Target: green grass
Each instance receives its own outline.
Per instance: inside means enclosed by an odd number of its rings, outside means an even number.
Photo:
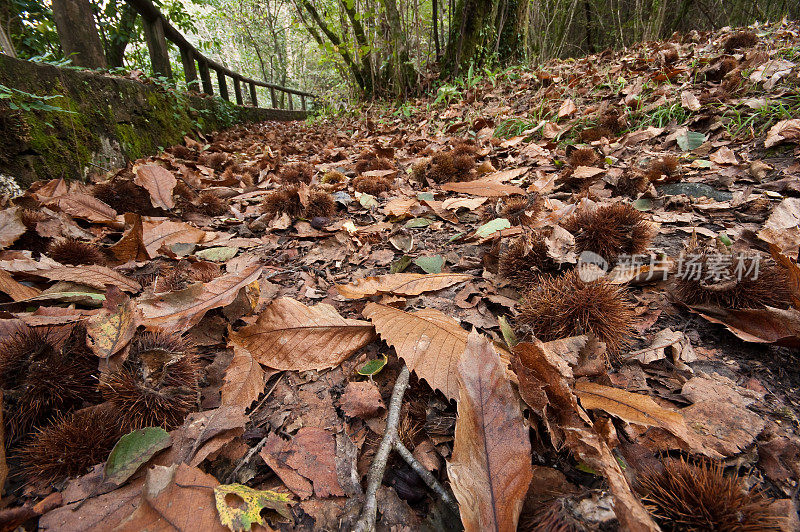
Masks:
[[[760,137],[779,121],[791,119],[800,116],[800,92],[773,99],[768,99],[766,105],[759,109],[752,109],[744,105],[733,107],[726,107],[722,112],[721,116],[729,136],[734,139]]]
[[[689,117],[690,113],[682,107],[680,103],[666,103],[648,112],[637,112],[630,115],[630,130],[635,130],[650,127],[664,127],[672,123],[679,125],[683,124]]]

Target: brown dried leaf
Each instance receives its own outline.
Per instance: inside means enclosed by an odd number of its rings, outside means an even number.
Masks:
[[[800,141],[800,119],[791,119],[787,120],[783,120],[777,123],[770,129],[764,142],[765,147],[767,148],[787,140]]]
[[[374,324],[375,329],[384,341],[395,348],[398,355],[419,378],[425,380],[433,389],[441,391],[449,399],[457,399],[459,395],[457,376],[458,363],[466,347],[468,334],[454,319],[435,309],[424,309],[410,313],[372,302],[367,304],[362,313]]]
[[[518,400],[505,373],[505,369],[491,343],[475,331],[468,335],[466,349],[458,366],[459,400],[453,452],[447,468],[454,494],[458,501],[462,522],[466,531],[499,530],[516,531],[519,516],[528,487],[532,478],[531,449],[528,430],[524,423]]]
[[[380,392],[374,382],[370,381],[352,382],[352,381],[347,384],[344,392],[340,398],[340,405],[342,410],[347,416],[354,417],[368,418],[372,417],[380,411],[385,408]]]
[[[77,193],[68,193],[52,199],[45,204],[56,207],[63,212],[73,217],[87,220],[91,222],[104,223],[112,223],[116,222],[117,216],[117,212],[105,203],[87,194]]]
[[[323,303],[310,307],[290,298],[278,298],[270,303],[261,313],[255,323],[230,334],[230,342],[249,351],[258,362],[274,369],[300,371],[330,368],[337,365],[374,338],[374,329],[368,321],[342,318],[332,306]]]
[[[29,299],[37,296],[41,294],[41,291],[33,287],[24,285],[18,282],[8,273],[3,270],[0,270],[0,292],[7,294],[14,301],[20,301]]]
[[[447,273],[430,274],[398,273],[360,279],[353,283],[345,285],[336,285],[338,292],[346,298],[355,299],[378,294],[392,294],[404,296],[415,296],[427,292],[437,291],[461,282],[472,280],[472,275]]]
[[[580,381],[575,384],[574,393],[581,401],[582,406],[587,410],[597,409],[602,410],[627,422],[642,425],[659,427],[668,431],[685,442],[693,440],[685,421],[679,412],[661,407],[653,399],[646,395],[633,393],[617,388],[589,382]]]
[[[85,266],[64,266],[35,272],[37,276],[56,281],[66,281],[75,282],[95,288],[102,289],[109,285],[114,286],[126,292],[135,293],[141,290],[141,285],[136,281],[123,275],[107,267],[99,265],[87,265]]]
[[[221,389],[222,405],[236,405],[244,409],[248,409],[263,391],[266,379],[265,372],[248,351],[234,347],[234,356],[227,369]]]
[[[519,187],[505,184],[489,179],[480,179],[475,181],[445,183],[441,187],[443,190],[486,197],[498,197],[512,195],[522,195],[526,194],[525,190]]]
[[[758,233],[758,237],[770,244],[777,246],[781,252],[791,256],[797,256],[800,245],[800,198],[786,198],[776,207],[773,210],[763,227]]]
[[[26,227],[21,221],[19,215],[18,208],[14,207],[0,211],[0,249],[4,249],[12,244],[21,236],[26,232]]]
[[[229,305],[237,296],[239,291],[251,283],[258,280],[262,271],[262,264],[254,263],[241,271],[234,274],[228,274],[217,278],[207,283],[197,283],[183,290],[172,292],[162,295],[140,300],[138,304],[141,311],[144,325],[159,328],[184,331],[198,323],[208,310]]]
[[[150,195],[152,205],[166,210],[174,208],[173,190],[177,183],[176,179],[172,172],[161,166],[156,164],[147,164],[135,167],[136,176],[134,179],[134,183],[146,189]]]
[[[146,220],[143,224],[143,242],[148,254],[154,258],[163,244],[168,247],[172,244],[181,243],[197,244],[202,242],[208,237],[206,232],[184,222],[170,221],[152,222]]]
[[[793,309],[780,309],[768,307],[764,309],[728,309],[706,306],[696,306],[690,308],[712,323],[722,324],[735,335],[746,342],[775,344],[790,347],[800,347],[800,311]]]
[[[124,216],[127,229],[119,241],[109,248],[113,254],[120,263],[125,263],[131,261],[145,261],[151,258],[144,244],[143,237],[143,225],[141,215],[126,212]]]
[[[566,361],[550,350],[547,344],[537,343],[519,343],[514,348],[514,368],[519,380],[520,395],[527,402],[531,398],[547,400],[544,408],[548,410],[552,419],[547,425],[555,442],[563,441],[578,458],[604,476],[616,500],[614,511],[621,524],[621,530],[655,532],[660,530],[642,504],[638,496],[634,494],[609,446],[596,431],[585,411],[580,406],[571,389],[572,371]],[[535,401],[530,405],[537,413],[543,407]]]
[[[800,308],[800,267],[796,261],[781,252],[779,248],[773,244],[769,245],[771,255],[779,266],[784,269],[789,278],[788,288],[791,296],[794,308]]]
[[[125,295],[117,287],[111,287],[107,292],[103,307],[100,311],[89,318],[86,323],[87,331],[87,344],[98,357],[105,359],[118,352],[130,342],[139,324],[140,317],[134,301]]]

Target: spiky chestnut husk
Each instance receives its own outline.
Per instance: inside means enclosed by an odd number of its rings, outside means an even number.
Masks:
[[[435,182],[440,183],[451,181],[456,176],[456,169],[454,165],[454,158],[451,152],[441,152],[434,155],[431,159],[426,172],[427,176]]]
[[[62,264],[75,265],[104,264],[106,261],[105,257],[99,247],[92,243],[84,242],[71,238],[66,238],[53,241],[48,248],[48,255],[54,260]]]
[[[607,345],[609,352],[619,352],[627,343],[632,332],[632,322],[634,317],[633,306],[626,300],[624,289],[610,283],[605,277],[589,282],[584,282],[579,277],[576,269],[557,276],[542,276],[537,284],[530,289],[523,298],[517,319],[518,330],[524,338],[533,336],[542,341],[550,341],[591,332]]]
[[[752,32],[745,31],[736,33],[727,38],[724,43],[724,49],[726,53],[732,53],[737,50],[745,48],[749,48],[755,46],[759,40],[756,34]]]
[[[706,81],[721,81],[726,75],[734,70],[738,67],[738,61],[732,57],[725,57],[716,64],[703,71],[703,74]]]
[[[652,160],[646,174],[646,176],[650,182],[667,183],[677,181],[679,176],[677,171],[679,167],[679,160],[673,156],[665,156]]]
[[[197,197],[197,193],[188,185],[182,180],[178,180],[175,187],[173,189],[173,196],[185,201],[189,202],[193,202]]]
[[[279,178],[283,183],[290,184],[298,184],[303,183],[308,184],[311,182],[314,172],[314,167],[307,163],[303,162],[297,162],[284,165],[279,172]]]
[[[191,160],[195,159],[197,155],[195,151],[185,146],[181,145],[174,145],[167,149],[166,151],[171,154],[178,158],[186,160]]]
[[[616,136],[622,129],[621,120],[622,122],[622,116],[618,110],[614,109],[607,109],[600,117],[598,124],[601,127],[606,128]]]
[[[453,157],[453,166],[456,172],[454,177],[456,181],[466,181],[472,179],[471,172],[475,165],[475,159],[472,155],[466,154],[455,154]]]
[[[39,222],[44,221],[48,219],[47,215],[37,210],[29,209],[22,209],[20,212],[20,220],[25,227],[29,231],[36,231],[36,226]]]
[[[197,404],[198,385],[197,366],[193,349],[176,333],[146,331],[135,338],[128,357],[123,363],[121,368],[101,378],[100,388],[104,398],[112,404],[121,418],[123,427],[126,431],[150,426],[160,426],[170,429],[182,424],[187,414],[194,410]]]
[[[498,263],[498,274],[502,277],[517,284],[523,288],[527,287],[535,283],[543,273],[551,273],[558,270],[559,266],[548,254],[544,238],[538,234],[528,236],[522,236],[515,239],[510,246],[501,253]]]
[[[787,273],[771,260],[765,260],[761,257],[743,258],[738,256],[726,257],[725,263],[709,264],[712,256],[721,256],[716,252],[711,253],[697,253],[697,264],[699,264],[700,278],[695,280],[695,271],[684,264],[684,274],[674,276],[674,297],[688,305],[708,305],[732,309],[752,309],[765,307],[788,308],[791,303],[791,296],[788,288],[790,281]],[[720,280],[705,279],[712,267],[721,269]],[[758,275],[754,277],[753,273],[747,274],[754,260],[758,260]],[[690,249],[689,256],[693,253]]]
[[[268,194],[262,202],[261,207],[262,211],[267,214],[273,216],[277,214],[287,214],[293,218],[299,217],[303,212],[303,206],[300,199],[298,186],[292,186],[288,187],[284,186]]]
[[[597,141],[604,137],[607,138],[613,138],[613,133],[611,129],[601,126],[583,129],[579,134],[579,139],[583,142],[592,142]]]
[[[360,174],[367,171],[380,170],[392,170],[395,168],[393,163],[388,159],[383,157],[379,157],[374,154],[363,154],[356,163],[355,168],[356,172]]]
[[[220,216],[229,212],[229,208],[226,202],[216,194],[214,192],[204,191],[200,193],[197,199],[196,206],[197,211],[209,216]]]
[[[563,227],[575,236],[576,251],[580,254],[585,251],[592,251],[612,263],[621,254],[633,255],[641,253],[647,249],[653,235],[652,228],[647,222],[644,214],[628,205],[619,203],[614,205],[601,206],[595,209],[582,209],[565,220]]]
[[[308,202],[303,211],[303,217],[310,220],[316,217],[329,217],[334,215],[336,211],[336,206],[335,201],[331,195],[326,192],[317,190],[310,190],[308,198]]]
[[[121,178],[123,179],[115,179],[94,185],[92,189],[92,195],[96,198],[102,201],[119,213],[129,212],[142,214],[152,211],[153,209],[149,193],[143,188],[137,185],[130,179]]]
[[[195,262],[193,263],[183,260],[172,266],[161,267],[158,274],[154,279],[155,283],[154,290],[155,293],[162,293],[180,290],[186,288],[191,284],[197,282],[209,282],[220,275],[220,269],[218,265],[210,262]]]
[[[671,531],[699,530],[753,531],[782,530],[782,520],[771,513],[769,506],[771,501],[758,491],[745,489],[742,481],[737,475],[725,476],[723,466],[717,462],[703,461],[697,464],[690,464],[685,459],[665,461],[663,472],[643,475],[639,481],[641,489],[646,495],[643,500],[646,507],[664,529]]]
[[[342,173],[338,171],[334,170],[330,170],[326,172],[321,180],[321,183],[326,184],[336,184],[345,182],[347,180],[346,176]]]
[[[575,149],[569,157],[568,162],[572,167],[585,166],[590,166],[596,162],[599,158],[594,149],[589,148]]]
[[[628,196],[635,199],[639,193],[645,192],[648,188],[651,182],[647,174],[633,171],[626,171],[618,180],[616,186],[616,192],[620,195]]]
[[[564,497],[555,497],[550,500],[545,501],[532,511],[524,511],[520,514],[519,523],[517,529],[518,532],[584,532],[588,530],[586,526],[572,515],[568,507],[568,499]]]
[[[223,171],[227,161],[227,154],[223,152],[213,152],[209,153],[207,152],[200,155],[197,160],[199,164],[213,169],[219,171]]]
[[[474,159],[478,153],[478,147],[473,141],[469,140],[462,140],[456,142],[453,147],[452,152],[454,156],[464,155],[468,155]]]
[[[29,482],[53,484],[85,473],[94,465],[105,461],[118,440],[124,434],[120,427],[118,414],[104,405],[98,405],[57,418],[54,423],[40,430],[19,452],[22,472]]]
[[[535,193],[529,196],[515,196],[507,199],[500,210],[499,214],[502,218],[506,218],[514,225],[531,225],[538,217],[543,207],[544,202],[541,196]]]
[[[377,195],[383,192],[388,192],[394,188],[394,184],[392,179],[381,177],[358,176],[353,181],[353,187],[356,191],[373,195]]]
[[[41,425],[56,414],[74,409],[87,401],[97,399],[98,366],[97,359],[86,346],[86,329],[81,323],[72,327],[66,338],[51,330],[41,330],[34,328],[22,329],[4,339],[0,345],[0,386],[4,391],[6,406],[6,442],[14,442],[34,427]]]

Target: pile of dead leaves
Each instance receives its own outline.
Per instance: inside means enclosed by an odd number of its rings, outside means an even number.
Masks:
[[[0,384],[3,395],[4,456],[0,456],[4,529],[129,530],[372,529],[388,529],[657,530],[666,523],[678,530],[794,529],[800,464],[798,426],[800,319],[798,118],[800,106],[800,40],[797,24],[783,23],[736,32],[698,33],[529,71],[522,69],[476,84],[464,100],[430,111],[423,100],[410,118],[372,112],[366,118],[258,124],[195,139],[85,184],[56,180],[35,184],[0,210]]]

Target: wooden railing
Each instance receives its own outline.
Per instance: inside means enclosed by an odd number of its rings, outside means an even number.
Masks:
[[[316,97],[310,93],[274,84],[245,77],[206,57],[201,53],[177,30],[171,25],[150,0],[126,0],[141,15],[153,71],[158,74],[171,78],[172,73],[166,40],[168,40],[179,48],[187,86],[198,89],[198,70],[203,93],[214,94],[210,71],[216,72],[220,97],[226,100],[230,100],[227,77],[232,78],[235,97],[237,105],[244,105],[242,86],[249,86],[250,99],[253,106],[258,107],[256,86],[267,87],[270,92],[272,108],[282,108],[277,92],[287,94],[288,110],[295,110],[293,96],[299,96],[301,110],[307,110],[307,98],[312,100]]]

